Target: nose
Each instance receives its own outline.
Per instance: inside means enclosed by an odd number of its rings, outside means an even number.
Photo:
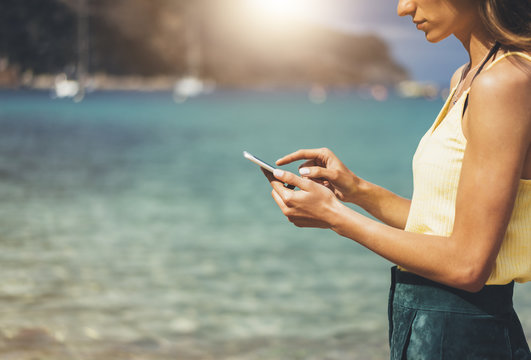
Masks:
[[[415,11],[416,7],[413,0],[399,0],[397,8],[397,13],[400,17],[401,16],[413,15]]]

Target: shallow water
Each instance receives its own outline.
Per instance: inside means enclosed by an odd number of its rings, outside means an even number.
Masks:
[[[411,194],[411,158],[418,140],[434,119],[443,101],[391,99],[385,102],[370,101],[355,93],[332,93],[325,104],[315,105],[302,93],[262,93],[222,92],[176,105],[168,93],[92,93],[81,103],[51,99],[46,92],[0,92],[0,264],[3,276],[0,285],[0,356],[11,359],[383,359],[388,356],[386,305],[390,264],[352,242],[324,230],[295,228],[283,218],[270,196],[270,187],[255,166],[240,155],[245,149],[270,162],[284,154],[303,147],[330,147],[359,175],[407,197]],[[527,285],[517,288],[516,303],[525,329],[531,334],[531,291]]]

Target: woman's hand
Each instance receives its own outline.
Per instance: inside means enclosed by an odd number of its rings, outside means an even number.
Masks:
[[[343,205],[339,202],[333,192],[328,188],[309,179],[301,178],[290,172],[279,170],[275,170],[274,175],[267,171],[263,170],[264,173],[269,180],[273,188],[272,195],[275,201],[286,217],[295,225],[299,227],[329,228],[333,226],[333,222],[336,217],[335,215]],[[291,190],[284,186],[284,182],[297,187],[301,190]]]
[[[343,201],[356,203],[355,199],[359,189],[361,179],[358,177],[343,164],[332,151],[326,148],[320,149],[303,149],[287,155],[277,161],[276,164],[280,166],[299,160],[307,160],[299,168],[299,173],[303,176],[322,184],[331,190],[337,198]]]

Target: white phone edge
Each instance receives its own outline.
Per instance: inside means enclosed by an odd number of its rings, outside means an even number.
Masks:
[[[276,169],[275,168],[257,158],[253,155],[246,151],[243,151],[243,156],[247,159],[253,162],[263,168],[271,172],[272,172]]]

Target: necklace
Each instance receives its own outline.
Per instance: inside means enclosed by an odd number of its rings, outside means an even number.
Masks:
[[[478,68],[483,63],[480,63],[474,67],[475,68],[470,69],[470,61],[467,66],[463,71],[457,87],[452,97],[452,105],[455,105],[459,99],[461,95],[462,89],[466,80],[470,74]],[[482,60],[483,61],[484,61],[486,57]]]
[[[462,89],[468,77],[472,73],[477,69],[472,80],[472,82],[482,69],[483,67],[489,60],[498,50],[500,45],[497,41],[490,50],[483,58],[476,67],[470,68],[471,61],[467,64],[467,68],[463,71],[457,87],[452,97],[451,104],[455,105],[461,96]]]
[[[470,66],[470,62],[465,70],[464,68],[464,70],[458,83],[458,85],[452,97],[452,105],[455,105],[459,99],[460,98],[460,94],[464,84],[465,80],[471,72],[475,70],[479,65],[474,67],[473,69],[468,69]]]

